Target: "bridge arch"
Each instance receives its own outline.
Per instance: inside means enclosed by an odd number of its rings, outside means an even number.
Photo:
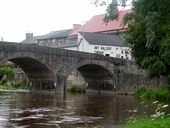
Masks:
[[[10,61],[14,63],[19,66],[19,67],[23,69],[23,70],[27,76],[29,80],[32,84],[32,85],[36,90],[36,88],[39,89],[48,89],[47,84],[53,84],[55,80],[55,76],[53,72],[42,62],[41,62],[34,58],[28,57],[16,57],[12,58],[8,58],[8,61]]]
[[[88,84],[87,88],[89,89],[93,89],[98,90],[98,89],[107,90],[114,89],[114,84],[115,86],[116,81],[115,77],[112,71],[113,69],[111,70],[106,67],[103,66],[98,64],[86,64],[84,65],[77,68],[77,69],[81,74],[85,80]]]

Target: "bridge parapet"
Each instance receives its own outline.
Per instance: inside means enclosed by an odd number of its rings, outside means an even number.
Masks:
[[[115,65],[123,65],[127,62],[126,61],[125,59],[110,57],[97,54],[92,53],[88,53],[76,51],[61,49],[57,48],[53,48],[49,47],[41,46],[34,44],[24,44],[20,43],[6,42],[0,42],[0,49],[1,51],[12,52],[18,52],[23,53],[21,52],[36,54],[47,55],[51,55],[67,57],[74,57],[78,58],[95,60],[106,61],[111,63]]]

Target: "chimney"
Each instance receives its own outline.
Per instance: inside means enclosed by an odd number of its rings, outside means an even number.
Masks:
[[[3,37],[1,37],[1,41],[3,41]]]
[[[73,29],[77,29],[82,26],[80,25],[82,24],[73,24]]]
[[[29,39],[33,38],[33,33],[26,33],[26,40]]]

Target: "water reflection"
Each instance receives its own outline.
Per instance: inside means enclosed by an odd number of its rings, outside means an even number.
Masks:
[[[54,128],[58,127],[65,128],[77,128],[75,127],[84,128],[90,128],[93,126],[100,125],[106,128],[120,127],[124,120],[125,120],[132,116],[145,115],[149,115],[154,113],[155,107],[152,103],[148,103],[149,105],[142,103],[136,99],[132,96],[123,96],[111,94],[91,94],[93,93],[75,95],[67,94],[64,98],[62,94],[48,93],[32,93],[34,94],[26,93],[5,93],[2,95],[0,95],[0,127],[7,128],[49,128]],[[134,109],[135,108],[139,111],[135,112],[129,111]]]

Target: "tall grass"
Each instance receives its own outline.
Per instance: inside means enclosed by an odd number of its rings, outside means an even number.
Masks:
[[[138,89],[135,93],[135,97],[136,96],[143,99],[148,99],[161,100],[165,100],[170,99],[170,89],[166,88],[161,88],[153,89],[142,88]]]
[[[153,120],[154,119],[148,118],[139,119],[133,122],[126,123],[124,126],[124,128],[170,128],[170,117],[167,117],[163,118],[157,118]]]

